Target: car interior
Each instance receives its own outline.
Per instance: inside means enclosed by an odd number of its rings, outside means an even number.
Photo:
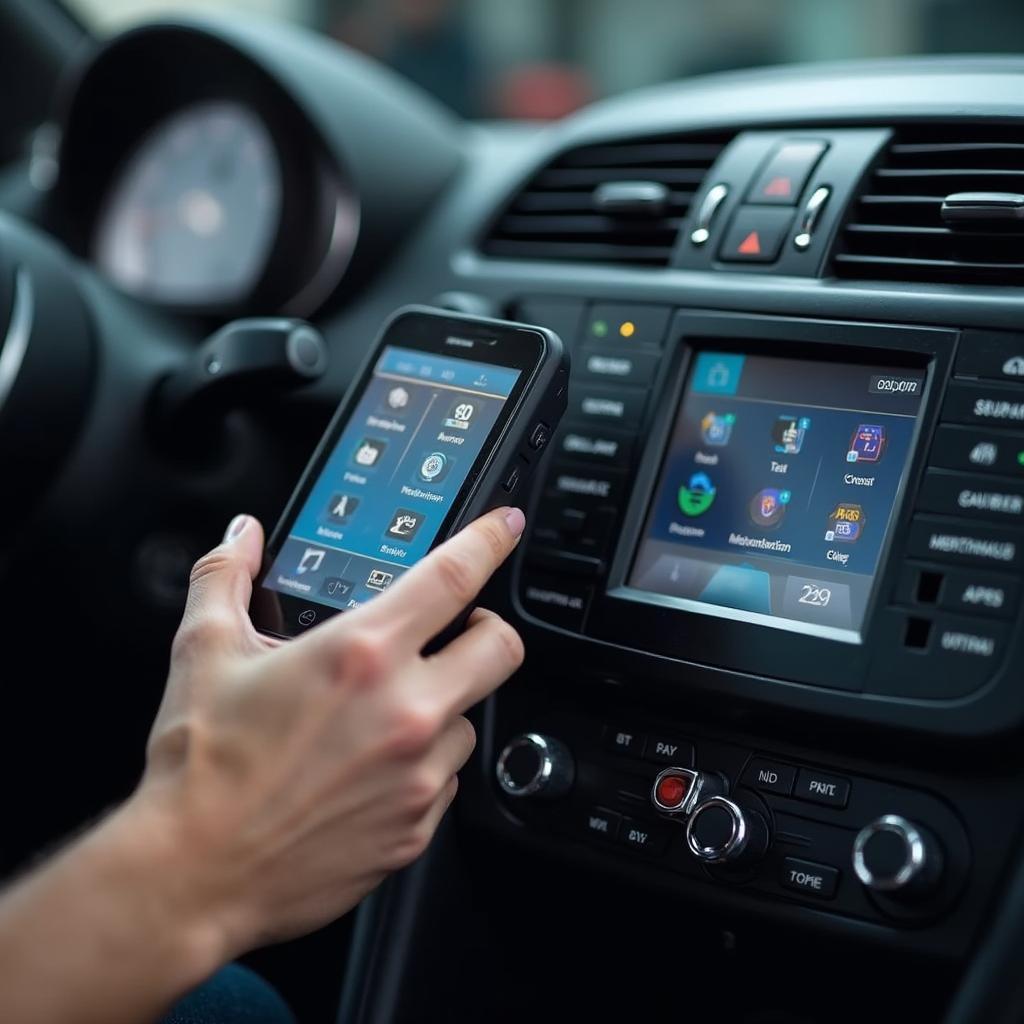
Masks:
[[[606,4],[295,4],[310,16],[280,20],[233,4],[185,5],[108,24],[100,0],[0,1],[0,572],[3,631],[3,877],[10,879],[128,794],[138,779],[192,565],[240,510],[272,526],[386,318],[408,303],[544,326],[571,352],[567,410],[522,501],[528,534],[479,602],[508,618],[525,640],[525,666],[471,714],[479,740],[454,805],[426,854],[329,928],[246,957],[305,1023],[698,1020],[785,1024],[891,1021],[1001,1024],[1024,1019],[1024,632],[1024,13],[1010,2],[828,3],[642,3],[614,14]],[[799,61],[799,44],[718,58],[683,40],[685,21],[748,13],[764,31],[770,8],[791,35],[851,34],[821,49],[862,59]],[[486,15],[493,46],[548,25],[562,59],[509,71],[502,90],[467,85],[466,33]],[[410,38],[387,58],[352,24],[404,17]],[[950,20],[932,48],[886,34],[887,19]],[[582,42],[604,26],[587,59],[640,69],[584,84]],[[664,56],[678,42],[690,58],[644,77],[644,45]]]

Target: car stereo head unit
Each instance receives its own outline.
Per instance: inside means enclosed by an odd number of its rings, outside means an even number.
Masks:
[[[620,594],[635,600],[859,644],[881,557],[905,484],[925,391],[926,370],[885,365],[878,353],[859,363],[830,357],[830,352],[810,352],[800,357],[754,354],[741,348],[726,351],[715,341],[690,355],[682,393],[643,527],[639,547]]]
[[[1019,686],[1024,637],[1016,627],[1024,585],[1023,388],[999,372],[1024,339],[1011,333],[828,321],[692,310],[622,309],[622,316],[645,327],[609,341],[607,306],[596,307],[591,320],[606,329],[581,331],[575,354],[569,416],[553,442],[544,489],[530,515],[533,529],[518,559],[514,614],[539,658],[548,644],[582,673],[689,697],[698,692],[895,724],[953,733],[992,733],[1024,719],[1024,693]]]

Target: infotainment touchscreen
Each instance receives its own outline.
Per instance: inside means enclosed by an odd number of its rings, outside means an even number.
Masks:
[[[627,586],[634,598],[858,643],[877,568],[907,469],[925,385],[925,371],[713,351],[695,352]]]

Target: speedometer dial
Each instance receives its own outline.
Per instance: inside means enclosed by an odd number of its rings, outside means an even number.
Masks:
[[[146,137],[124,164],[101,213],[94,241],[95,258],[102,270],[124,290],[138,297],[171,305],[193,308],[229,306],[246,298],[260,280],[280,226],[282,198],[282,173],[275,146],[265,125],[251,110],[236,102],[224,100],[199,103],[167,118]]]

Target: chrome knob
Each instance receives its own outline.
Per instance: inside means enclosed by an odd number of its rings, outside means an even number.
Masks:
[[[740,866],[760,859],[767,850],[769,839],[768,828],[761,815],[723,796],[713,796],[699,804],[692,812],[686,825],[686,841],[690,852],[701,861],[708,864]]]
[[[914,897],[924,895],[937,884],[942,872],[942,857],[940,848],[927,830],[899,815],[889,814],[880,817],[860,830],[854,841],[852,862],[854,873],[863,885],[874,891],[896,897]]]
[[[550,799],[564,795],[571,787],[576,771],[571,753],[561,741],[532,732],[514,737],[502,750],[496,765],[497,780],[503,792],[512,797],[537,797]]]

